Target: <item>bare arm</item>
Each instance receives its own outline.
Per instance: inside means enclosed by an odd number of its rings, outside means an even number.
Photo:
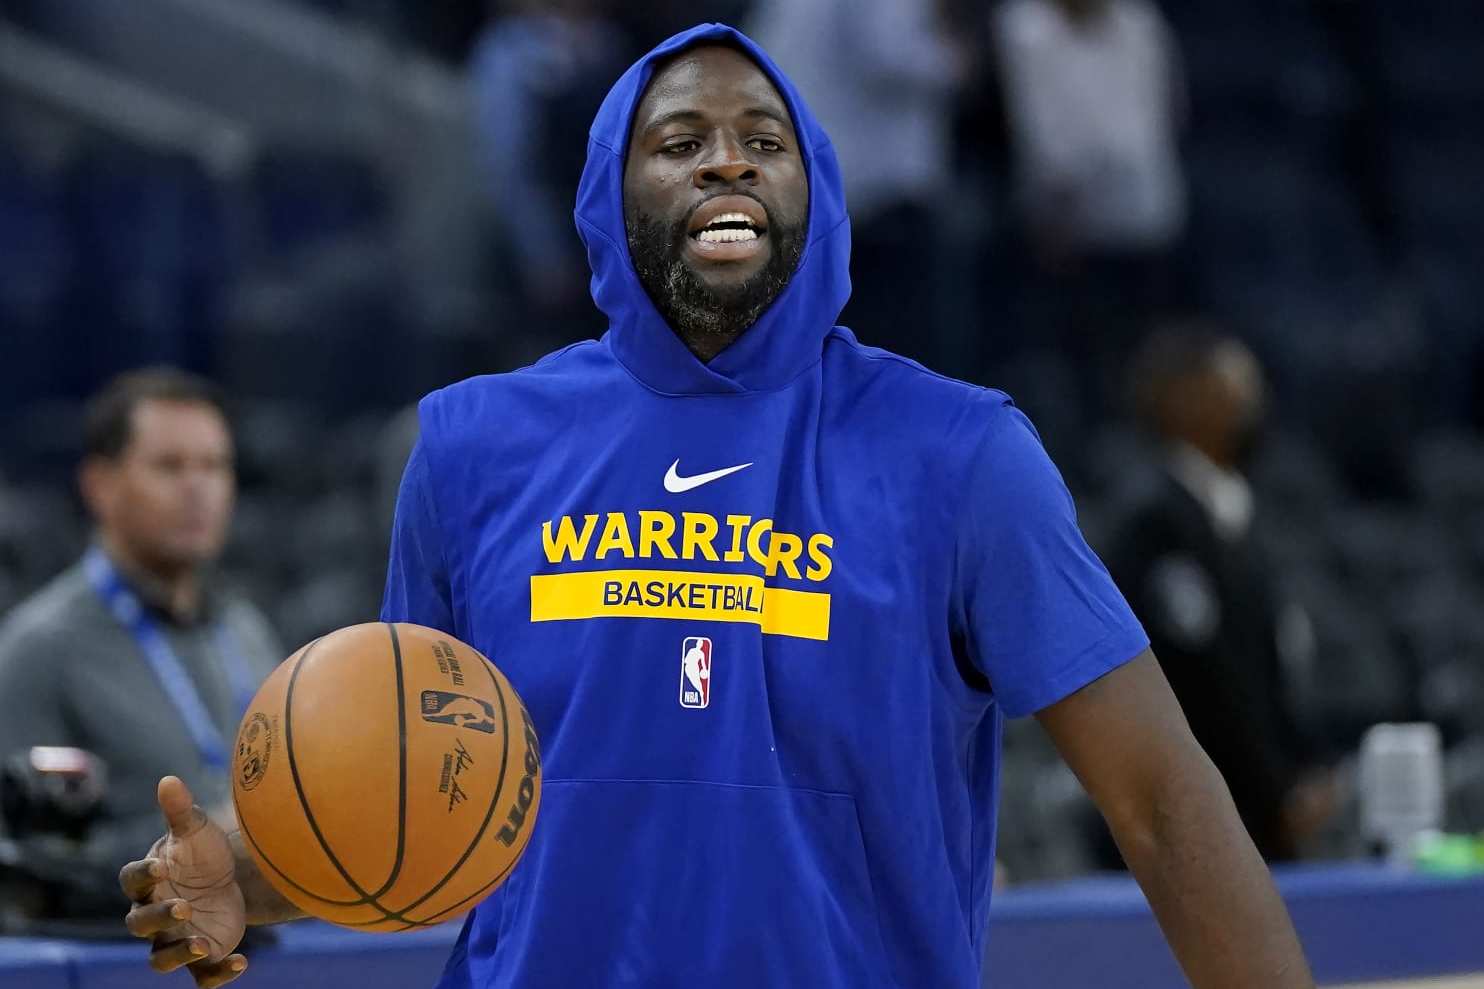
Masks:
[[[1314,983],[1292,924],[1265,865],[1241,823],[1223,779],[1196,742],[1153,654],[1148,652],[1036,715],[1104,816],[1125,859],[1143,889],[1182,968],[1196,989],[1242,989],[1258,985],[1275,989],[1312,989]]]

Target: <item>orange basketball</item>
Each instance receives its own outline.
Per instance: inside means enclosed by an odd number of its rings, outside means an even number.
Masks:
[[[441,632],[411,624],[368,624],[344,628],[314,641],[286,660],[262,685],[241,723],[234,756],[233,793],[244,841],[262,874],[289,900],[314,917],[359,930],[400,931],[440,924],[472,909],[504,880],[525,850],[540,805],[541,773],[537,736],[522,703],[500,671],[477,651]]]

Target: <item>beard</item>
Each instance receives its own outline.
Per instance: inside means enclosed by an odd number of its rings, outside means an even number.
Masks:
[[[787,286],[803,252],[805,223],[782,220],[770,214],[768,235],[773,241],[769,259],[762,269],[742,283],[719,289],[710,286],[683,260],[689,217],[668,228],[658,217],[628,209],[626,216],[628,246],[640,283],[664,319],[694,352],[715,354],[729,344],[763,314]]]

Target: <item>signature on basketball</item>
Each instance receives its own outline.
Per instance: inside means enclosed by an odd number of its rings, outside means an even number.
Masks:
[[[474,761],[473,756],[463,744],[461,739],[455,738],[455,751],[444,754],[442,770],[440,778],[439,792],[449,796],[448,812],[452,813],[455,807],[467,799],[467,794],[458,783],[457,778],[465,769],[473,765]]]
[[[421,709],[424,720],[431,723],[446,724],[491,734],[496,732],[495,711],[493,705],[483,700],[452,692],[425,690],[421,696]]]

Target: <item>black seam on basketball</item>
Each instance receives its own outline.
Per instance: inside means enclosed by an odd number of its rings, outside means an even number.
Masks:
[[[246,827],[242,826],[241,831],[244,836],[252,845],[262,860],[266,864],[280,877],[287,883],[304,896],[327,905],[342,907],[351,907],[369,905],[374,905],[364,898],[352,901],[344,901],[327,898],[306,889],[285,873],[271,860]]]
[[[509,724],[503,693],[491,670],[487,670],[500,702],[505,733],[500,773],[495,794],[479,834],[454,867],[437,886],[412,904],[399,910],[390,910],[376,898],[385,890],[371,895],[355,881],[330,848],[318,826],[303,790],[292,743],[292,699],[298,676],[308,655],[308,649],[291,674],[285,698],[284,730],[285,746],[297,797],[311,830],[324,853],[349,886],[363,898],[361,902],[336,905],[353,906],[368,905],[383,913],[383,920],[340,924],[349,927],[364,927],[390,920],[417,927],[435,926],[427,922],[410,920],[405,913],[441,889],[467,859],[492,818],[503,786],[508,758]],[[403,725],[405,741],[405,719]]]
[[[500,705],[502,738],[502,753],[499,777],[483,822],[473,838],[460,857],[441,880],[419,898],[399,909],[398,913],[405,914],[437,894],[457,873],[479,844],[487,830],[499,805],[506,776],[509,754],[510,722],[505,698],[492,664],[480,654],[476,653],[494,688]]]
[[[386,893],[395,885],[404,863],[406,839],[407,804],[407,726],[403,658],[395,623],[385,623],[391,641],[396,677],[396,690],[399,750],[399,812],[396,851],[393,865],[390,874],[385,883],[371,895],[372,900]]]
[[[292,729],[292,702],[298,676],[302,671],[308,656],[307,650],[305,655],[292,671],[285,696],[284,711],[284,738],[288,761],[297,797],[306,820],[323,852],[351,889],[363,898],[362,903],[340,905],[369,905],[382,912],[386,919],[405,921],[407,919],[389,911],[355,881],[329,846],[318,826],[303,789],[294,752]]]
[[[509,715],[503,691],[487,658],[477,653],[495,690],[500,705],[503,730],[501,769],[489,808],[478,832],[457,862],[436,885],[421,897],[399,910],[391,910],[378,900],[396,880],[405,854],[405,813],[406,791],[405,748],[405,693],[399,643],[394,629],[389,626],[397,665],[402,758],[402,787],[397,859],[389,883],[374,894],[367,893],[349,874],[330,848],[319,829],[304,793],[292,744],[292,698],[298,675],[318,639],[307,647],[292,671],[285,697],[284,735],[290,769],[301,808],[322,851],[350,887],[361,896],[358,900],[335,900],[307,890],[280,869],[264,851],[243,822],[241,830],[263,861],[288,884],[308,898],[331,906],[342,907],[368,906],[383,914],[382,918],[368,921],[335,921],[339,926],[351,928],[372,927],[391,921],[402,923],[398,931],[438,926],[442,921],[432,919],[443,917],[482,895],[505,879],[523,855],[518,855],[500,874],[470,895],[424,920],[413,920],[405,914],[435,895],[450,881],[477,847],[498,807],[506,775],[509,752]]]
[[[388,911],[383,907],[379,907],[386,914],[385,918],[366,921],[331,921],[338,926],[349,928],[360,928],[373,927],[391,921],[401,922],[403,926],[399,928],[390,929],[393,933],[409,930],[413,928],[434,927],[439,926],[439,922],[418,921],[409,919],[396,912]]]
[[[369,902],[365,899],[346,901],[329,898],[313,892],[300,885],[275,864],[254,837],[244,817],[239,819],[239,830],[253,846],[261,860],[294,889],[310,898],[328,905],[347,907],[365,905]],[[290,676],[296,675],[298,669],[321,639],[317,638],[306,647],[295,662],[294,671]],[[288,722],[286,697],[285,706],[285,746],[289,747],[287,732]]]
[[[462,900],[431,915],[420,922],[410,922],[416,926],[435,926],[444,922],[438,919],[456,911],[471,900],[478,899],[493,887],[499,885],[522,859],[527,846],[523,846],[502,872],[479,889]],[[503,712],[503,693],[499,691],[499,686],[496,681],[495,687],[501,698]],[[409,912],[415,904],[403,908],[403,912]],[[489,666],[494,665],[481,655],[481,659]],[[409,930],[411,926],[398,928],[398,932]],[[534,817],[531,822],[531,827],[534,827]]]
[[[416,927],[431,927],[441,925],[445,921],[437,919],[455,911],[471,900],[479,898],[489,890],[503,881],[518,863],[521,856],[517,856],[502,872],[478,890],[456,903],[433,914],[421,921],[408,921],[406,925],[396,929],[395,933],[403,932]]]
[[[444,922],[439,919],[456,911],[466,903],[482,896],[493,887],[501,883],[519,862],[524,854],[524,846],[521,851],[506,867],[501,873],[478,890],[454,904],[430,915],[422,921],[408,922],[423,926],[435,926]],[[410,928],[401,928],[405,930]]]

